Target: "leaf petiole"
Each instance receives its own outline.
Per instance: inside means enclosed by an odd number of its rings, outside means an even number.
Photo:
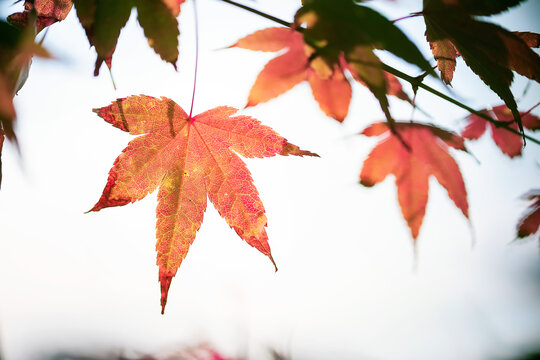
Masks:
[[[194,80],[192,97],[189,115],[189,119],[193,118],[192,117],[194,103],[196,90],[197,78],[198,65],[199,45],[198,20],[198,14],[197,9],[196,0],[193,0],[194,21],[195,33],[195,59]]]

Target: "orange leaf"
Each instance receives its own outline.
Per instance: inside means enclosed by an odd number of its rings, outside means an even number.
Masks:
[[[517,233],[520,238],[526,237],[535,233],[539,231],[540,225],[540,190],[532,190],[524,195],[523,197],[528,200],[532,202],[526,212],[521,219],[518,225]]]
[[[523,141],[522,137],[492,123],[472,113],[467,119],[468,121],[467,125],[460,135],[468,139],[478,139],[485,132],[487,127],[490,127],[493,140],[503,153],[511,157],[521,156],[523,145]],[[513,120],[513,115],[506,105],[502,104],[492,109],[491,113],[486,109],[481,111],[489,115],[493,114],[496,119],[502,122],[508,123],[509,127],[518,131],[518,126]],[[540,129],[540,119],[536,116],[530,113],[521,112],[523,127],[532,130],[536,130]]]
[[[143,95],[116,100],[109,106],[93,110],[101,117],[116,127],[133,135],[141,135],[130,142],[117,159],[109,173],[109,177],[101,198],[90,211],[97,211],[105,207],[118,206],[139,200],[159,187],[157,213],[157,262],[162,295],[161,302],[163,314],[170,284],[196,235],[201,225],[208,197],[220,214],[241,238],[267,256],[273,261],[265,229],[267,221],[264,208],[247,167],[235,152],[246,157],[268,157],[276,155],[317,156],[313,153],[300,149],[257,120],[247,116],[233,116],[238,110],[224,106],[210,110],[191,118],[173,101],[163,97],[159,99]]]
[[[387,135],[371,152],[364,163],[360,176],[360,181],[362,185],[370,187],[382,181],[390,174],[394,174],[398,192],[398,200],[404,217],[411,231],[413,238],[417,238],[423,220],[428,199],[428,179],[432,174],[447,191],[449,197],[468,219],[468,206],[466,190],[459,167],[448,151],[450,146],[463,151],[467,151],[462,138],[455,134],[433,126],[414,123],[403,123],[397,122],[395,127],[402,139],[392,134],[386,123],[376,123],[365,129],[362,134],[368,136],[374,136]],[[402,141],[406,142],[411,149],[406,148]]]
[[[267,28],[246,36],[231,46],[257,51],[275,52],[286,49],[284,53],[269,61],[259,74],[249,94],[247,106],[253,106],[272,99],[289,90],[302,81],[308,81],[315,99],[324,113],[340,122],[344,120],[347,115],[352,94],[351,86],[344,73],[345,69],[351,72],[354,79],[367,86],[365,81],[361,79],[345,60],[344,56],[340,56],[339,64],[328,65],[325,59],[319,56],[313,57],[314,49],[305,43],[302,34],[293,30],[282,28]],[[394,76],[383,72],[379,69],[381,76],[380,88],[384,90],[380,97],[384,97],[386,93],[412,103],[409,97],[404,93],[400,83]]]

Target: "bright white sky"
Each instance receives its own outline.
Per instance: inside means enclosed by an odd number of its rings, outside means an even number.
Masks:
[[[416,271],[410,235],[398,207],[393,177],[370,190],[357,184],[361,164],[377,140],[355,135],[367,125],[383,118],[374,99],[363,87],[355,85],[350,113],[343,126],[321,114],[306,83],[274,100],[246,111],[296,144],[321,155],[320,159],[284,158],[247,160],[267,211],[270,242],[279,270],[276,274],[268,259],[241,241],[209,204],[201,230],[171,287],[165,316],[160,315],[159,290],[155,260],[155,194],[133,205],[84,214],[98,200],[113,161],[132,137],[99,119],[90,109],[105,106],[118,97],[140,94],[170,97],[189,110],[194,63],[194,30],[191,0],[182,9],[179,72],[161,61],[148,46],[133,15],[122,33],[113,64],[116,92],[104,67],[98,79],[92,76],[95,57],[74,14],[50,29],[44,44],[59,60],[34,62],[28,82],[16,98],[21,158],[9,143],[2,154],[4,176],[0,198],[0,352],[7,360],[40,358],[57,351],[125,351],[126,355],[161,354],[206,340],[227,355],[264,359],[271,348],[297,359],[508,359],[529,346],[540,346],[539,267],[537,241],[509,244],[515,237],[515,225],[527,205],[519,196],[540,183],[540,146],[529,144],[523,157],[513,160],[503,157],[488,137],[468,144],[473,155],[456,154],[469,194],[471,225],[465,220],[436,181],[432,178],[427,214],[419,237]],[[200,70],[194,114],[223,104],[243,108],[255,76],[273,55],[237,49],[220,50],[247,34],[275,24],[216,0],[199,0]],[[501,103],[460,60],[452,94],[477,108]],[[425,92],[419,92],[418,104],[434,117],[431,121],[451,129],[462,128],[465,112]],[[540,32],[539,4],[534,0],[499,18],[510,29]],[[301,1],[260,0],[252,5],[289,21]],[[376,2],[389,18],[397,18],[421,9],[420,1]],[[422,20],[417,18],[398,23],[428,56]],[[411,107],[392,99],[392,110],[396,118],[410,120]],[[524,110],[539,101],[540,87],[534,83],[521,103]],[[527,83],[518,75],[513,91],[520,95]],[[387,56],[386,60],[415,75],[414,69]],[[6,15],[17,9],[2,1],[1,14]],[[426,119],[416,112],[415,120]]]

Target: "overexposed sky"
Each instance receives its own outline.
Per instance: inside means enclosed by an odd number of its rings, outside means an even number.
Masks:
[[[488,137],[467,144],[473,156],[455,152],[469,193],[470,224],[434,179],[430,180],[430,199],[418,242],[416,268],[410,235],[399,210],[393,176],[371,189],[357,184],[362,162],[378,140],[357,135],[368,124],[383,119],[377,103],[365,88],[355,84],[349,116],[342,125],[322,115],[305,82],[277,99],[242,112],[268,124],[291,142],[321,155],[321,159],[286,157],[246,160],[267,211],[270,245],[279,270],[276,274],[267,258],[243,242],[209,204],[203,224],[171,287],[165,316],[160,315],[158,272],[155,262],[155,193],[134,204],[84,215],[100,197],[113,161],[133,137],[109,125],[91,111],[121,97],[140,94],[170,97],[188,111],[191,99],[195,50],[192,1],[186,1],[180,17],[180,55],[177,72],[150,49],[133,15],[123,31],[113,61],[114,90],[105,66],[97,79],[92,76],[95,56],[74,13],[50,28],[44,43],[58,60],[34,60],[28,81],[16,99],[21,157],[9,142],[2,153],[3,181],[0,193],[0,353],[6,359],[37,359],[58,351],[118,350],[133,355],[145,353],[159,354],[207,340],[227,355],[266,359],[269,347],[298,359],[509,359],[527,346],[540,346],[540,307],[538,241],[508,245],[515,238],[515,225],[527,205],[518,196],[540,185],[540,146],[528,144],[523,157],[511,160],[503,156]],[[254,78],[273,54],[225,48],[249,33],[276,24],[216,0],[198,0],[200,35],[199,76],[194,114],[223,104],[243,108]],[[500,100],[459,60],[452,95],[477,108],[500,104]],[[416,101],[432,117],[429,121],[453,130],[463,127],[466,112],[421,90]],[[510,29],[540,32],[537,1],[530,0],[516,10],[495,18]],[[301,1],[283,0],[244,2],[289,21]],[[374,2],[391,20],[421,9],[420,1]],[[397,23],[429,57],[421,17]],[[397,119],[410,120],[411,106],[391,99],[392,112]],[[534,83],[521,103],[524,110],[539,101],[540,87]],[[528,81],[517,75],[513,93],[520,95]],[[415,69],[385,55],[387,61],[414,75]],[[2,16],[19,9],[1,2]],[[416,111],[415,120],[427,120]]]

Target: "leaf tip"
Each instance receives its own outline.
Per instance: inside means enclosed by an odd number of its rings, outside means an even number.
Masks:
[[[246,109],[247,108],[255,106],[258,104],[257,102],[251,99],[248,99],[248,101],[244,108]]]
[[[275,269],[275,272],[279,271],[278,270],[278,268],[271,254],[268,254],[268,256],[272,262],[273,265]]]
[[[301,157],[305,156],[320,157],[318,154],[305,150],[300,149],[299,147],[295,145],[288,142],[284,142],[280,155],[286,156],[288,155],[301,156]]]
[[[362,178],[362,176],[359,181],[359,183],[363,186],[367,187],[371,187],[375,185],[375,182],[372,181],[366,178]]]
[[[165,309],[165,308],[167,301],[168,293],[171,283],[172,279],[175,275],[175,273],[173,272],[162,270],[160,267],[159,274],[159,279],[161,291],[161,297],[160,301],[161,307],[161,313],[163,316]]]

